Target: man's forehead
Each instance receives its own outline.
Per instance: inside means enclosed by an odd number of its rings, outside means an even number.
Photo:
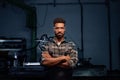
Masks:
[[[64,27],[66,25],[63,23],[57,23],[56,22],[55,27]]]

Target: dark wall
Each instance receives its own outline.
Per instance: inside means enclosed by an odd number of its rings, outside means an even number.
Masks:
[[[101,4],[92,4],[86,5],[88,4],[84,5],[83,6],[83,45],[84,50],[83,55],[84,53],[84,58],[88,58],[90,57],[93,59],[90,61],[92,64],[99,65],[106,65],[107,69],[109,69],[109,55],[110,51],[109,48],[108,19],[107,8],[105,5]],[[54,2],[51,0],[47,0],[49,1],[43,0],[45,1],[39,0],[25,0],[25,1],[28,5],[36,7],[37,13],[37,38],[40,38],[41,35],[47,32],[48,36],[54,36],[53,31],[53,19],[57,17],[63,17],[66,21],[66,35],[65,35],[68,39],[72,40],[76,43],[77,47],[81,49],[81,9],[80,5],[55,5],[57,6],[51,5],[41,5],[36,3],[45,3]],[[0,36],[13,37],[25,37],[27,40],[27,47],[30,47],[31,43],[31,34],[30,29],[26,27],[26,16],[25,12],[21,9],[16,7],[9,4],[7,4],[4,8],[1,3],[0,6]],[[111,42],[112,48],[111,46],[112,56],[112,68],[115,69],[119,69],[120,65],[119,60],[120,57],[118,55],[120,54],[119,52],[119,48],[118,39],[120,36],[120,25],[119,21],[120,17],[120,1],[114,2],[111,1],[110,6],[110,16],[111,24],[110,22],[111,28],[110,26],[111,32]],[[62,0],[57,2],[61,3],[74,2],[78,2],[78,0]],[[97,2],[97,3],[101,2],[104,2],[104,0],[93,1],[91,0],[91,1],[88,2]],[[38,50],[37,48],[37,58],[39,58],[40,52],[39,48]],[[87,2],[89,1],[85,0],[80,0],[83,2]]]

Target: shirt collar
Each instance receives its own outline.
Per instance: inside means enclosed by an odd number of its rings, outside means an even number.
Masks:
[[[58,43],[56,41],[56,37],[53,37],[53,42]],[[60,43],[64,43],[65,42],[66,43],[67,42],[65,38],[64,38],[62,42]]]

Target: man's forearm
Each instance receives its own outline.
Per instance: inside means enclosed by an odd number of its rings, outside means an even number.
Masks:
[[[48,66],[53,66],[58,64],[62,62],[63,60],[64,62],[64,59],[60,57],[56,58],[51,58],[53,57],[49,58],[44,58],[44,60],[42,62],[43,65]]]
[[[69,66],[68,62],[66,61],[70,60],[70,56],[69,55],[65,56],[61,56],[56,58],[52,57],[48,52],[44,52],[42,55],[43,58],[42,63],[43,65],[48,66],[55,66],[53,65],[61,66],[65,66],[65,67]]]
[[[61,63],[57,66],[64,68],[70,68],[70,63],[69,65],[68,61]]]

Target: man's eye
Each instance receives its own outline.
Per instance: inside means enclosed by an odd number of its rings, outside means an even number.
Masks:
[[[65,29],[62,27],[58,28],[54,28],[57,29]]]
[[[54,29],[58,29],[60,28],[56,28]]]
[[[59,29],[64,29],[64,27],[63,27]]]

